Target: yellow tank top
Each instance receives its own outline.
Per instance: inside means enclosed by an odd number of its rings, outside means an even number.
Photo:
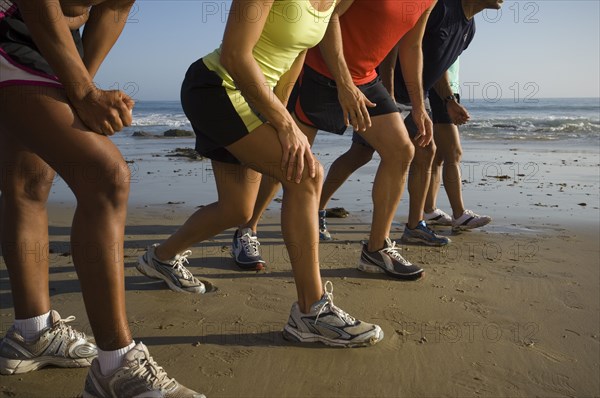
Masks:
[[[324,36],[330,17],[335,7],[335,1],[327,11],[317,11],[308,0],[276,0],[273,4],[260,37],[253,50],[253,55],[271,88],[275,86],[283,74],[288,71],[299,54],[306,49],[316,46]],[[210,70],[215,71],[223,80],[223,87],[230,89],[237,89],[231,77],[219,61],[221,51],[220,47],[202,59]],[[250,17],[251,10],[237,10],[238,14]],[[229,17],[236,17],[235,13]]]

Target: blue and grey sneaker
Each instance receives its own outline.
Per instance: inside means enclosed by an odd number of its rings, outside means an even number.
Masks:
[[[368,273],[385,273],[397,279],[408,279],[413,280],[419,278],[424,271],[421,267],[414,265],[402,257],[395,246],[395,242],[393,242],[388,238],[385,239],[385,247],[378,251],[372,252],[368,251],[368,243],[363,243],[363,247],[359,264],[358,269]]]
[[[331,235],[327,229],[326,218],[326,210],[319,210],[318,214],[319,216],[319,239],[322,241],[331,241],[332,239]]]
[[[138,258],[138,263],[136,266],[139,272],[153,279],[159,279],[165,281],[169,288],[173,291],[195,293],[202,294],[206,292],[206,288],[204,284],[196,278],[193,275],[182,263],[188,263],[187,257],[192,253],[190,249],[175,256],[171,259],[165,262],[158,260],[155,255],[155,250],[160,244],[152,244],[143,255]]]
[[[385,335],[379,326],[357,320],[338,307],[333,304],[333,289],[331,281],[326,281],[324,288],[325,292],[320,300],[312,305],[308,314],[301,313],[297,302],[292,305],[291,312],[287,323],[284,328],[283,333],[284,339],[304,343],[319,342],[329,346],[340,347],[357,347],[373,345],[382,340]]]
[[[421,220],[414,229],[410,229],[406,224],[400,241],[407,243],[413,243],[422,244],[430,246],[444,246],[450,243],[452,241],[448,238],[443,236],[437,235],[434,231],[427,227],[425,221]]]
[[[241,268],[247,270],[259,270],[263,269],[266,263],[261,256],[259,250],[260,243],[257,238],[256,233],[249,228],[237,229],[233,238],[231,253],[237,265]]]

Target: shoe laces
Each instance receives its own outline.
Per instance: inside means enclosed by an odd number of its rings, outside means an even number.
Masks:
[[[192,254],[192,250],[187,250],[182,253],[176,256],[176,257],[171,263],[172,268],[180,273],[184,279],[188,280],[192,280],[194,278],[192,273],[184,266],[184,262],[189,264],[187,257]]]
[[[396,247],[396,243],[397,242],[393,241],[390,246],[383,248],[382,251],[387,254],[391,257],[399,262],[404,265],[409,265],[409,262],[405,259],[402,256],[398,251]]]
[[[258,240],[258,238],[247,233],[246,233],[240,238],[245,254],[248,256],[254,257],[259,256],[259,249],[260,243]]]
[[[333,285],[331,281],[326,281],[324,288],[324,294],[326,301],[320,308],[315,319],[315,324],[317,323],[320,316],[325,310],[327,306],[334,314],[335,314],[347,324],[353,324],[356,322],[355,318],[351,316],[340,308],[333,304]]]
[[[425,222],[422,222],[421,225],[421,229],[424,229],[425,231],[433,236],[436,236],[435,232],[431,229],[428,226]]]
[[[169,390],[168,385],[176,385],[175,379],[169,378],[165,370],[155,362],[151,356],[145,356],[140,358],[136,358],[137,364],[134,368],[132,375],[140,378],[146,381],[153,389]]]
[[[58,331],[60,335],[67,336],[70,340],[83,338],[84,340],[86,337],[85,333],[76,330],[71,326],[65,324],[73,321],[77,318],[74,316],[70,316],[63,319],[59,319],[55,324],[53,328]]]
[[[466,209],[463,213],[463,215],[468,215],[470,217],[477,217],[477,215],[471,210]]]

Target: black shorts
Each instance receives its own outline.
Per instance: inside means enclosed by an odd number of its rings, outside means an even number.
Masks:
[[[195,150],[201,155],[214,160],[227,163],[240,164],[239,160],[225,148],[227,146],[241,139],[263,123],[264,119],[250,107],[239,91],[225,88],[222,84],[223,80],[216,72],[212,71],[200,59],[191,65],[186,73],[181,89],[181,101],[184,112],[189,120],[196,135],[196,141]]]
[[[288,109],[294,111],[298,119],[303,123],[321,130],[341,135],[347,128],[344,121],[343,112],[339,102],[337,88],[334,80],[328,78],[305,65],[288,102]],[[383,85],[378,76],[370,82],[358,87],[367,98],[378,106],[368,109],[370,117],[397,112],[398,110],[395,103]]]
[[[397,108],[401,115],[403,119],[409,135],[411,139],[415,137],[418,133],[418,129],[412,117],[412,105],[408,103],[396,103]],[[367,147],[372,148],[370,144],[358,133],[355,131],[352,139],[353,143],[359,144]],[[429,102],[426,98],[425,103],[425,109],[431,118],[431,111]]]
[[[429,97],[433,116],[432,120],[434,124],[452,124],[450,117],[447,112],[447,109],[443,99],[441,99],[433,89],[429,93]],[[456,93],[453,95],[457,98],[457,102],[460,103],[460,95]]]

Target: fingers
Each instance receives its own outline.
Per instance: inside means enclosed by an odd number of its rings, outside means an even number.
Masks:
[[[311,178],[315,178],[316,176],[316,160],[312,152],[312,150],[308,150],[307,152],[306,150],[304,157],[305,157],[309,172],[309,174]]]
[[[132,110],[123,99],[122,99],[118,105],[118,110],[119,116],[123,126],[130,126],[132,122]]]
[[[286,170],[286,165],[287,167],[290,158],[289,153],[289,149],[290,151],[289,145],[282,145],[283,149],[282,159],[281,164],[281,170],[284,171]]]
[[[305,150],[301,149],[303,150],[297,152],[296,170],[296,176],[295,181],[296,183],[300,183],[302,178],[302,174],[304,169],[304,156]]]
[[[287,164],[286,177],[287,181],[292,181],[293,178],[294,180],[294,171],[296,170],[297,158],[296,153],[297,155],[297,150],[295,147],[289,154],[289,160]]]

